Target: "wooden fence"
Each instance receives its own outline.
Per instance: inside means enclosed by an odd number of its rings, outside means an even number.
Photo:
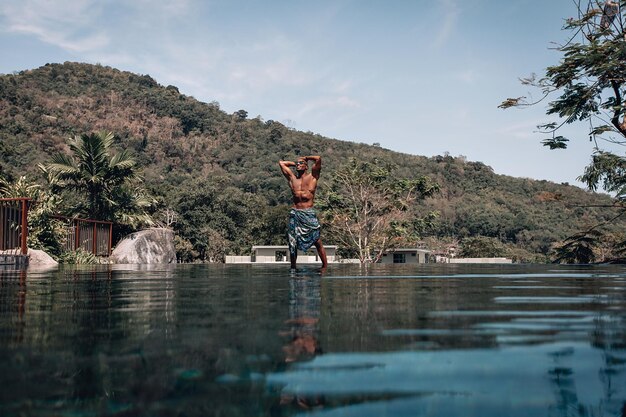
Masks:
[[[66,224],[65,250],[70,251],[81,249],[97,256],[110,256],[112,240],[112,222],[61,216],[53,216]],[[28,220],[28,210],[31,203],[31,198],[0,198],[0,251],[5,254],[22,255],[27,255]]]
[[[30,198],[0,198],[0,251],[7,253],[26,255],[27,251],[28,221],[27,223],[28,209],[30,202]]]
[[[111,252],[112,236],[112,222],[78,218],[72,218],[61,216],[54,217],[66,223],[66,236],[64,249],[67,251],[74,251],[80,249],[98,256],[110,256]]]

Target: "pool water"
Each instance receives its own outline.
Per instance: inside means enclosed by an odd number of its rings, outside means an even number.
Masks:
[[[315,267],[304,267],[291,275],[288,266],[202,265],[169,265],[147,266],[117,265],[113,266],[65,267],[47,271],[0,271],[0,416],[559,416],[626,416],[626,268],[622,266],[418,265],[331,266],[323,275]]]

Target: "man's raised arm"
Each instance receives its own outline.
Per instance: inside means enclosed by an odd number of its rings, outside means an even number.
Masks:
[[[285,161],[281,160],[280,162],[279,160],[279,165],[283,174],[288,180],[292,178],[294,175],[292,171],[289,167],[294,166],[296,166],[295,162],[289,161]]]
[[[314,163],[312,167],[312,175],[317,179],[319,179],[321,171],[321,163],[322,165],[321,156],[307,156],[304,158],[308,161],[314,161]]]

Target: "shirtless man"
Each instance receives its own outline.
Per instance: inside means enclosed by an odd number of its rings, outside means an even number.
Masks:
[[[299,157],[295,163],[291,161],[279,161],[281,171],[288,181],[293,195],[293,205],[290,211],[288,233],[291,268],[295,269],[298,249],[304,252],[314,245],[322,262],[322,268],[326,268],[327,264],[326,253],[320,238],[320,226],[313,207],[316,189],[321,170],[321,156],[316,156]],[[308,161],[313,161],[312,172],[308,174]],[[296,174],[289,167],[296,167]]]

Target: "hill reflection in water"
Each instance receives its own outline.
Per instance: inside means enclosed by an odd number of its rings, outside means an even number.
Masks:
[[[184,265],[68,267],[50,271],[0,271],[0,416],[34,415],[296,415],[302,413],[327,416],[433,415],[523,416],[621,415],[626,399],[626,269],[619,266],[594,267],[442,265],[394,266],[333,266],[322,276],[316,268],[306,267],[291,277],[286,266]]]

